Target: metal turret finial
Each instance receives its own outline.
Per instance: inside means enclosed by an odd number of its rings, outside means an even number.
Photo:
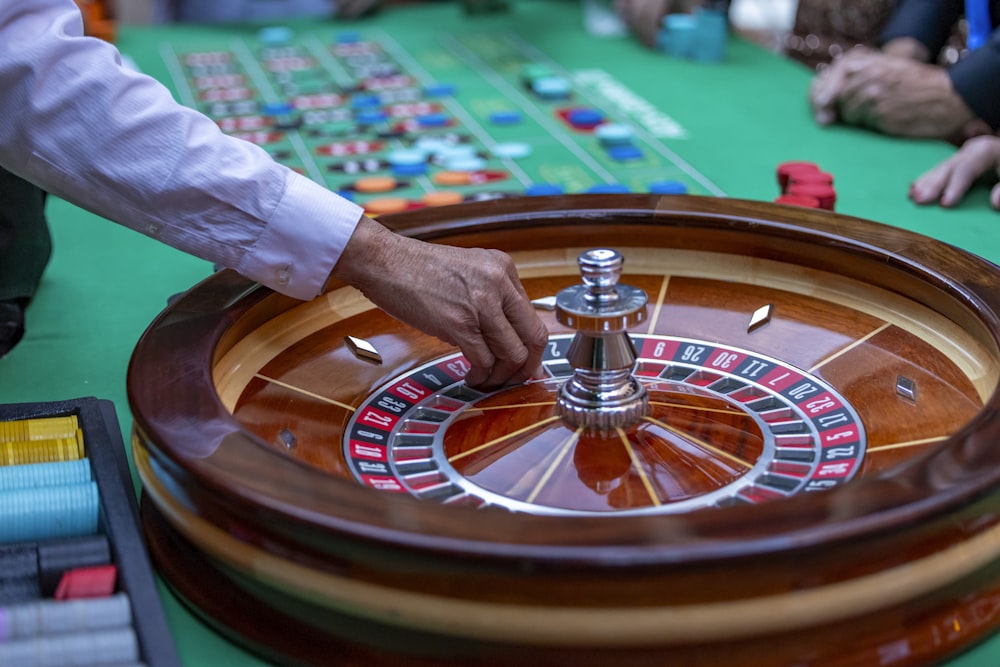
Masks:
[[[559,322],[577,331],[568,351],[568,360],[574,369],[574,375],[562,387],[557,402],[557,413],[570,425],[601,430],[607,430],[632,424],[648,413],[648,396],[645,388],[632,374],[638,354],[626,329],[645,321],[647,296],[641,289],[619,283],[625,258],[619,252],[611,249],[593,249],[582,253],[578,259],[582,283],[562,290],[556,297],[556,317]]]

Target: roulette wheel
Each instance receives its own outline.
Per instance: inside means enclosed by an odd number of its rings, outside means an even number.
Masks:
[[[173,303],[154,321],[136,346],[129,371],[134,459],[143,483],[142,521],[156,566],[183,601],[220,631],[272,660],[287,664],[460,665],[928,664],[946,658],[990,634],[1000,620],[1000,458],[996,392],[1000,357],[1000,271],[982,258],[915,233],[830,212],[757,202],[691,196],[576,195],[501,200],[418,210],[379,218],[396,232],[447,245],[496,247],[510,253],[550,335],[539,378],[490,392],[464,385],[468,364],[456,349],[391,319],[346,285],[304,304],[225,272],[217,273]]]

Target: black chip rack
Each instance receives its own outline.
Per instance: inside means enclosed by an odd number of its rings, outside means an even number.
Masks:
[[[117,589],[128,594],[131,603],[133,626],[138,640],[141,661],[148,667],[181,667],[176,647],[168,626],[156,585],[150,560],[139,525],[138,506],[116,411],[111,400],[86,397],[61,401],[33,403],[0,404],[0,422],[43,418],[76,416],[83,433],[86,452],[99,493],[99,529],[107,538],[118,576]]]

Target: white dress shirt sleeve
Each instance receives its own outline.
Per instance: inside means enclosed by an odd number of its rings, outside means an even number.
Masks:
[[[81,16],[72,0],[0,0],[0,166],[68,201],[198,257],[233,268],[246,277],[302,300],[318,295],[363,213],[361,208],[311,180],[279,164],[257,145],[224,135],[213,120],[174,101],[169,91],[154,79],[123,67],[117,50],[106,42],[84,36]]]

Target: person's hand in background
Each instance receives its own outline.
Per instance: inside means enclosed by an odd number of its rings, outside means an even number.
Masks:
[[[957,205],[980,177],[992,170],[1000,177],[1000,136],[980,136],[969,140],[951,157],[920,176],[911,185],[909,195],[912,200],[919,204],[931,204],[937,202],[942,206],[949,207]],[[995,184],[990,194],[990,204],[1000,211],[1000,184]]]
[[[966,138],[989,130],[966,105],[955,91],[946,70],[941,67],[867,48],[856,48],[837,59],[812,82],[808,97],[816,121],[823,126],[838,122],[863,127],[894,136],[947,139],[959,143]]]

